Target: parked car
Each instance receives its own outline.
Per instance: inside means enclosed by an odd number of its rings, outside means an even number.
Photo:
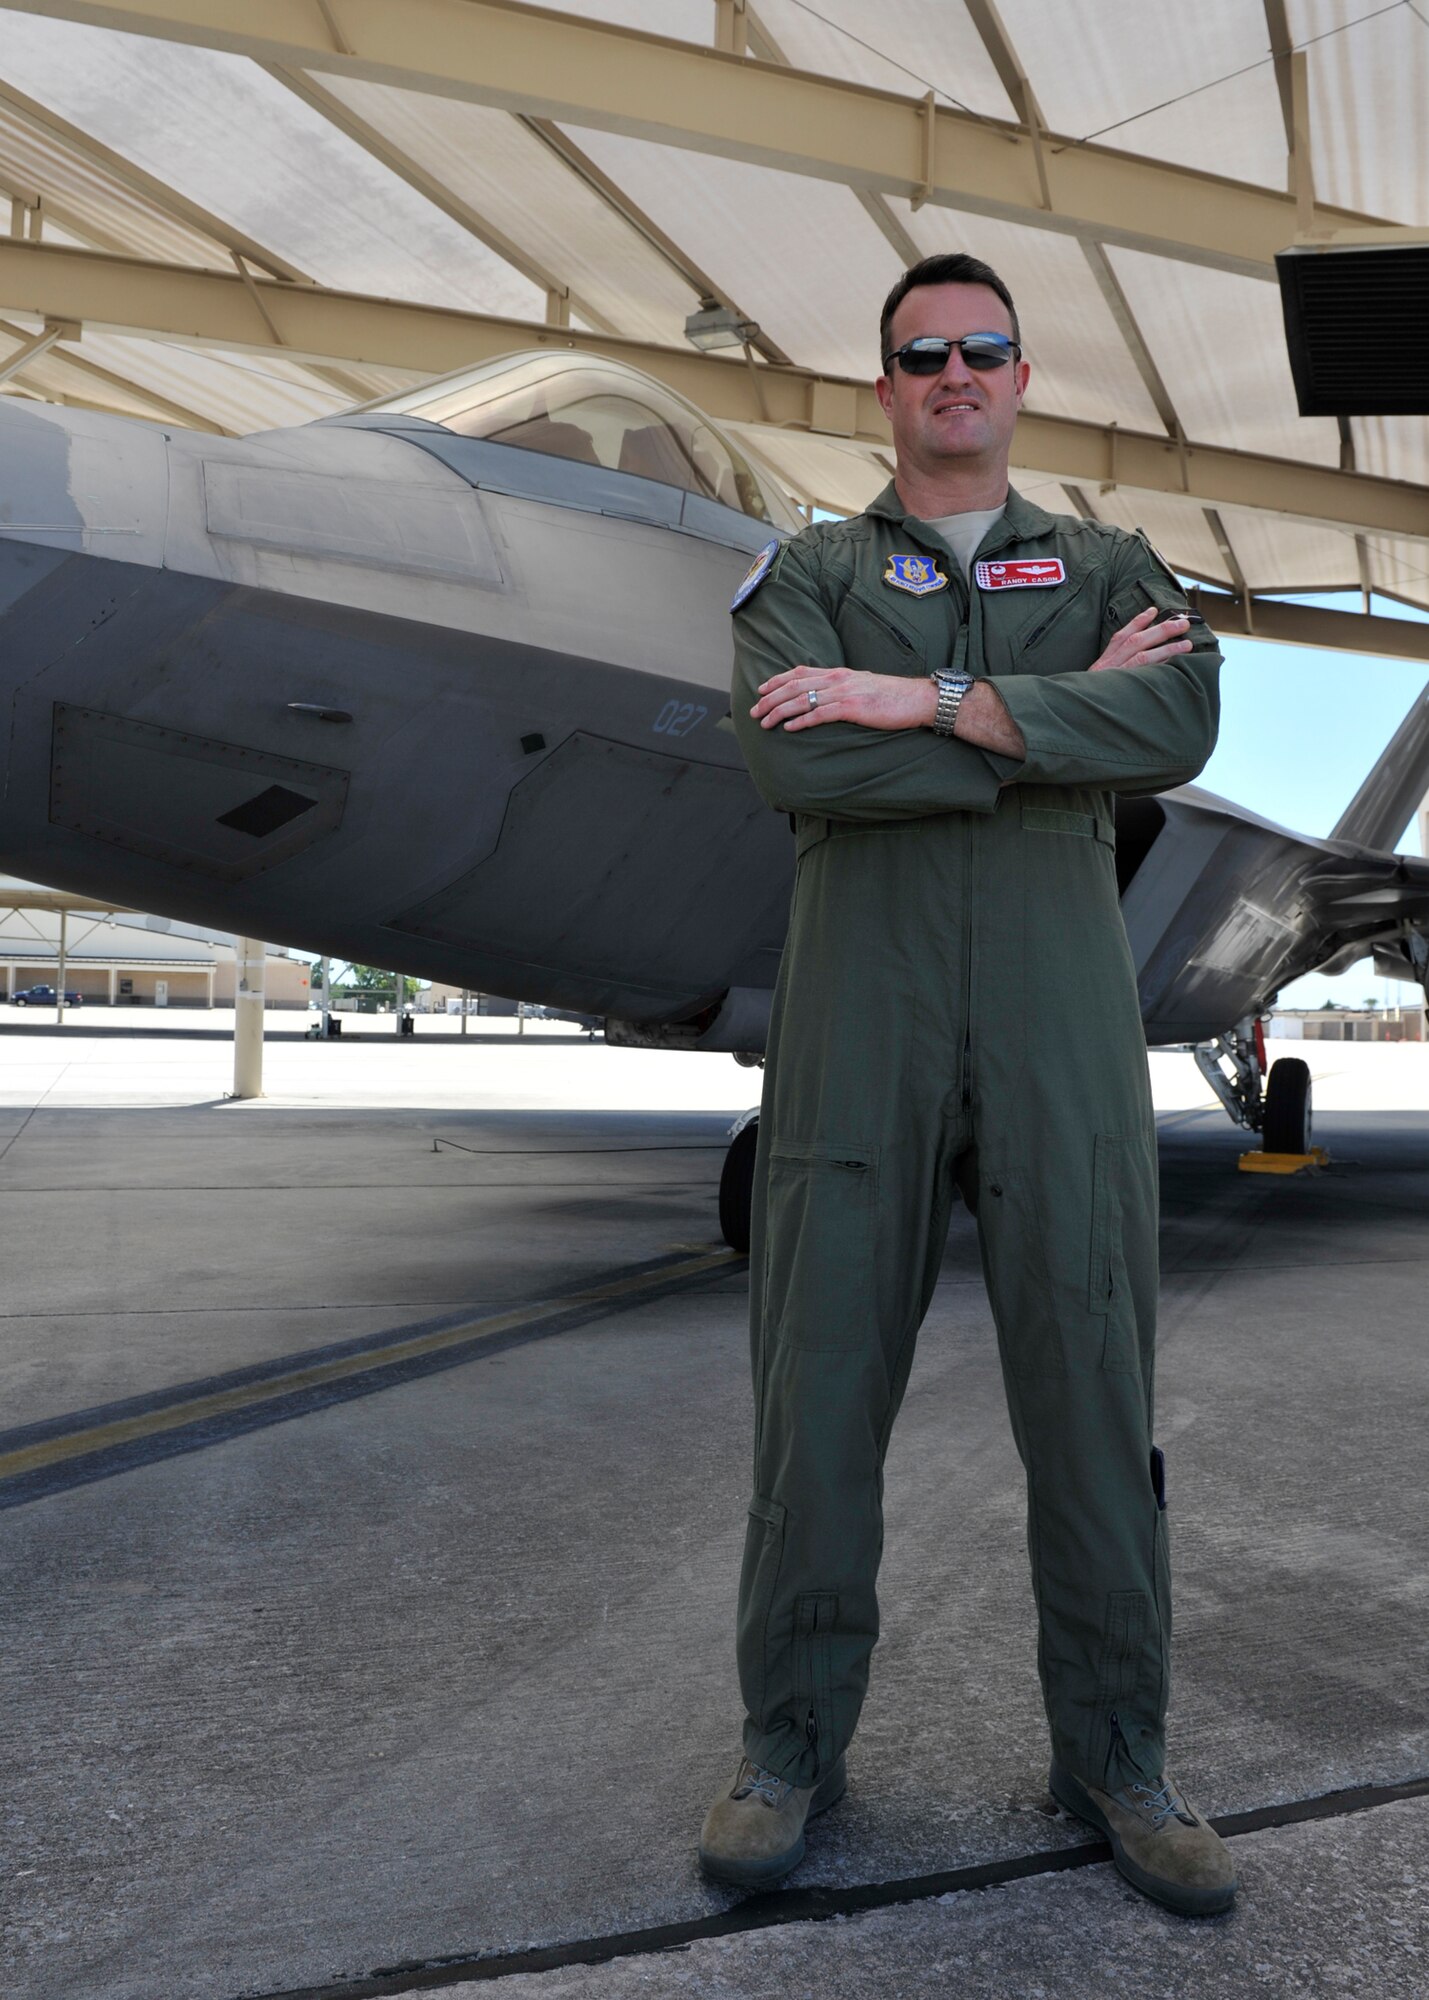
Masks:
[[[18,1006],[31,1004],[55,1006],[58,999],[57,990],[47,985],[37,985],[16,992],[11,996],[13,1003]],[[83,996],[77,991],[67,989],[64,997],[66,1006],[78,1006],[83,1004]]]

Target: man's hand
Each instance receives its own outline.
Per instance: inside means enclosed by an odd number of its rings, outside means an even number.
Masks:
[[[1175,614],[1157,623],[1157,609],[1154,605],[1135,617],[1112,637],[1102,655],[1092,663],[1089,672],[1155,664],[1192,649],[1192,640],[1181,636],[1189,629],[1189,619],[1183,614]]]
[[[792,732],[839,720],[878,730],[896,731],[931,726],[936,714],[937,687],[929,677],[882,675],[845,668],[824,669],[802,663],[763,682],[751,714],[765,730],[781,726]],[[1154,605],[1141,613],[1115,634],[1089,672],[1152,665],[1192,649],[1192,640],[1183,636],[1190,623],[1183,613],[1159,621]],[[977,680],[961,706],[955,736],[1004,755],[1023,756],[1025,745],[990,681]],[[817,694],[817,704],[810,704],[810,692]]]
[[[760,684],[759,699],[749,712],[766,730],[781,725],[792,732],[827,722],[850,722],[867,728],[894,731],[929,726],[934,719],[937,703],[937,688],[930,678],[877,674],[844,668],[826,669],[801,664]],[[817,706],[808,701],[811,691],[818,695]]]

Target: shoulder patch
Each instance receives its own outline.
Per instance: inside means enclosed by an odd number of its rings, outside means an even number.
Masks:
[[[773,567],[782,545],[777,538],[772,540],[760,551],[741,582],[730,604],[730,612],[737,611],[755,592],[765,580]]]

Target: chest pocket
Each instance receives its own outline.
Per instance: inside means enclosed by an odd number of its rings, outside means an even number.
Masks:
[[[1064,584],[1045,589],[981,593],[984,657],[992,674],[1058,674],[1090,667],[1102,650],[1106,569],[1095,562],[1070,575]]]
[[[925,646],[921,638],[904,626],[888,608],[870,603],[855,582],[846,593],[834,619],[844,648],[847,665],[858,670],[891,674],[922,675],[926,670]]]

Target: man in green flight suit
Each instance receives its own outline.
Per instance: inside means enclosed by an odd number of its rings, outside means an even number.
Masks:
[[[760,556],[735,598],[734,722],[758,789],[795,822],[797,884],[772,1017],[756,1169],[751,1271],[756,1463],[737,1619],[746,1755],[701,1830],[701,1866],[715,1879],[752,1887],[778,1880],[803,1857],[805,1820],[838,1800],[876,1638],[884,1457],[959,1191],[976,1217],[1015,1439],[1027,1474],[1029,1539],[1055,1797],[1107,1835],[1124,1876],[1186,1915],[1228,1908],[1237,1884],[1229,1853],[1164,1770],[1170,1607],[1164,1468],[1151,1433],[1157,1267],[1155,1138],[1136,981],[1119,907],[1112,800],[1190,781],[1215,743],[1219,652],[1170,572],[1141,536],[1042,510],[1008,488],[1011,436],[1028,377],[1012,297],[992,269],[967,256],[943,256],[906,271],[883,308],[878,393],[894,434],[897,476],[860,517],[814,526]]]

